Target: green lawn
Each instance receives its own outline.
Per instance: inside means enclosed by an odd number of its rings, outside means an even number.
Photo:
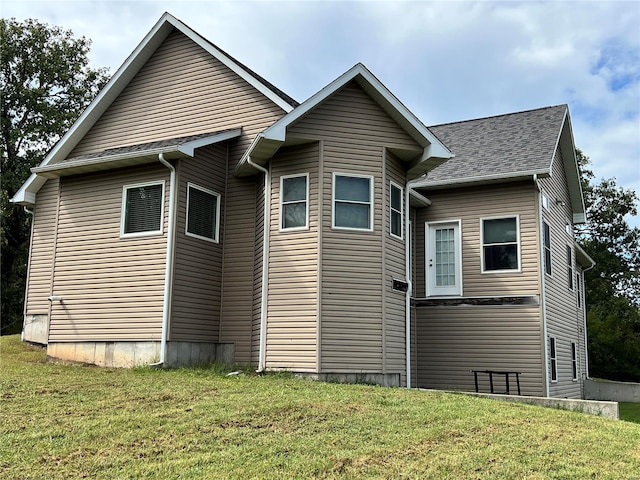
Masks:
[[[0,478],[14,479],[97,478],[109,479],[142,478],[324,478],[579,479],[590,478],[631,479],[640,476],[640,425],[569,412],[453,394],[412,391],[359,385],[351,386],[299,380],[287,375],[256,376],[244,374],[228,377],[216,368],[165,370],[138,369],[120,370],[46,363],[43,350],[22,345],[17,336],[0,338]]]
[[[620,419],[625,421],[632,422],[640,424],[640,403],[628,403],[621,402],[619,405],[619,413]]]

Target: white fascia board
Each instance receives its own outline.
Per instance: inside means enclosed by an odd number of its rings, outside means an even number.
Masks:
[[[72,126],[56,144],[38,167],[47,166],[50,162],[64,159],[73,149],[133,78],[168,35],[174,26],[169,21],[169,17],[174,18],[166,12],[129,56]],[[11,201],[15,203],[24,203],[27,197],[26,193],[29,192],[35,195],[44,183],[38,181],[36,176],[32,175],[21,187]]]
[[[576,253],[576,260],[584,267],[592,268],[596,263],[586,252],[580,245],[576,243],[575,245]]]
[[[555,152],[559,149],[561,150],[567,184],[572,204],[574,223],[582,223],[586,222],[586,210],[584,202],[584,198],[581,185],[580,172],[577,162],[577,158],[575,154],[575,145],[569,113],[567,106],[564,116],[561,128],[557,139],[551,164],[555,158]]]
[[[409,189],[409,193],[411,198],[415,200],[420,206],[430,206],[432,203],[430,199],[415,191],[412,185]]]
[[[242,127],[224,132],[223,132],[189,142],[184,143],[178,146],[178,150],[187,155],[193,157],[196,149],[198,148],[232,139],[240,136],[242,132]]]
[[[533,175],[544,176],[549,176],[551,171],[544,169],[540,170],[535,170],[512,173],[513,172],[492,175],[474,176],[431,182],[426,180],[421,183],[416,183],[412,188],[426,188],[446,186],[475,183],[478,182],[487,182],[505,180],[530,179]]]
[[[209,53],[248,83],[286,112],[290,112],[295,108],[291,105],[248,72],[233,60],[202,37],[193,30],[176,18],[166,12],[163,17],[166,16],[168,21],[202,48]]]

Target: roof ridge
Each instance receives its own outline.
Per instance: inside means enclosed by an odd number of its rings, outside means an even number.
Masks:
[[[433,128],[455,124],[459,124],[477,121],[482,120],[486,120],[494,118],[504,117],[545,110],[548,109],[558,108],[561,107],[568,108],[568,104],[559,104],[550,106],[542,107],[513,112],[510,112],[502,114],[490,115],[488,116],[469,119],[459,121],[447,122],[439,124],[431,125],[427,128]]]

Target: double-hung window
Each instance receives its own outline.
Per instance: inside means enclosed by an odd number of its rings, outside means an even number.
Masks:
[[[220,203],[220,194],[188,182],[187,189],[187,210],[186,235],[218,243],[219,231]]]
[[[121,224],[121,236],[125,237],[132,236],[139,236],[159,234],[163,233],[164,182],[163,180],[158,182],[150,182],[124,186],[123,190]]]
[[[280,230],[296,230],[307,229],[309,224],[308,220],[309,214],[309,174],[303,174],[282,176],[280,182]]]
[[[403,238],[403,189],[392,182],[390,184],[390,234],[395,237],[401,239]]]
[[[550,229],[549,225],[545,222],[543,222],[543,239],[544,261],[544,266],[546,274],[551,275],[552,271],[551,254],[551,242]]]
[[[485,218],[481,220],[482,233],[482,266],[483,272],[504,271],[517,271],[520,269],[519,222],[519,216],[510,216],[512,217],[490,218]]]
[[[577,346],[575,342],[571,342],[572,367],[572,380],[577,382],[578,376],[577,353]]]
[[[567,271],[568,287],[570,290],[574,290],[573,277],[574,277],[572,248],[570,245],[566,245],[567,263]]]
[[[549,337],[550,358],[551,378],[551,382],[557,382],[558,380],[557,358],[556,343],[556,337]]]
[[[333,173],[333,196],[332,227],[338,229],[358,230],[373,231],[373,177],[368,175]]]

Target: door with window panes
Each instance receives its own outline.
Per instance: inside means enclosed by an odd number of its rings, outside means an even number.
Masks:
[[[449,223],[437,223],[427,224],[426,232],[427,238],[426,279],[428,296],[441,296],[462,295],[461,262],[460,229],[460,222],[451,222]]]

